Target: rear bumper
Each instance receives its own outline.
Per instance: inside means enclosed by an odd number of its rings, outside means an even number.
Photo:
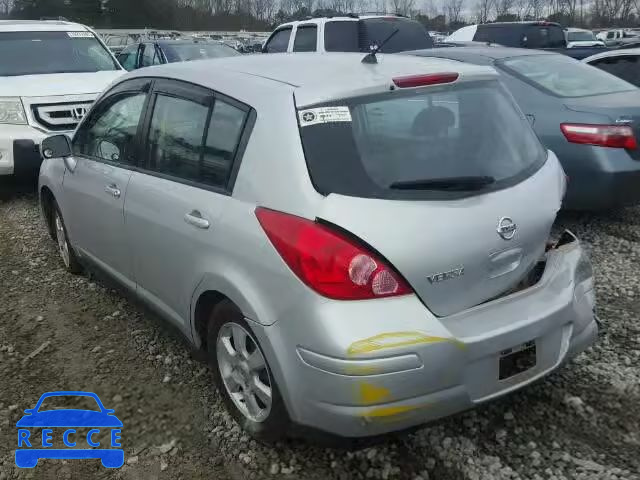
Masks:
[[[600,210],[618,207],[640,204],[640,160],[634,160],[625,150],[590,146],[579,146],[585,155],[575,162],[568,162],[561,158],[562,165],[569,178],[567,193],[563,204],[564,208],[580,210]]]
[[[378,301],[333,303],[330,307],[294,319],[298,326],[284,320],[267,327],[252,325],[268,359],[292,419],[297,423],[342,436],[357,437],[376,435],[407,428],[454,414],[522,387],[546,375],[593,342],[597,334],[593,280],[578,241],[549,252],[545,274],[534,287],[445,318],[436,318],[413,296]],[[534,367],[503,380],[498,379],[501,352],[533,340],[536,344],[536,363]]]
[[[39,130],[27,125],[3,125],[0,131],[0,175],[12,175],[33,174],[37,173],[41,163],[41,157],[39,151],[39,146],[41,142],[47,135]]]

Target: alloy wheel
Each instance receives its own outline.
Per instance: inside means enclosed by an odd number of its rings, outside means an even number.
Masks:
[[[69,268],[70,266],[70,256],[69,245],[66,236],[65,228],[60,215],[58,211],[55,214],[55,223],[56,237],[60,254],[66,267]]]
[[[220,373],[227,392],[240,412],[249,419],[256,422],[261,422],[267,419],[271,410],[272,402],[272,386],[266,361],[260,349],[247,330],[237,323],[229,322],[222,326],[218,334],[216,352]]]

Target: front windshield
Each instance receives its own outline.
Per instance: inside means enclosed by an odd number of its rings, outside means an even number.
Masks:
[[[513,57],[497,62],[499,66],[528,82],[559,97],[580,97],[598,95],[635,90],[634,86],[614,76],[589,65],[580,62],[564,55],[557,54],[555,55],[532,55]]]
[[[241,54],[229,46],[222,44],[190,43],[183,44],[178,44],[170,45],[175,57],[178,57],[173,61],[187,61],[210,58],[219,58],[239,55]]]
[[[91,32],[6,32],[0,33],[0,76],[12,76],[57,73],[73,73],[107,71],[113,71],[119,69],[112,56]]]
[[[584,31],[580,31],[578,32],[569,32],[567,36],[568,41],[592,41],[596,40],[595,36],[592,32]]]

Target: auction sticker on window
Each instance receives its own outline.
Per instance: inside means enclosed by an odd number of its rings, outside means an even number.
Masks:
[[[90,32],[79,31],[77,32],[66,32],[69,37],[72,38],[92,38],[95,36]]]
[[[351,122],[352,119],[349,108],[345,106],[336,106],[334,107],[323,107],[304,110],[300,111],[299,114],[300,125],[304,127],[318,124],[344,122]]]

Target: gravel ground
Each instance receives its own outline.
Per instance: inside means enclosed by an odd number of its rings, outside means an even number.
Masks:
[[[562,215],[558,223],[575,231],[590,250],[596,269],[599,309],[606,330],[599,342],[562,370],[516,394],[411,433],[398,434],[360,448],[329,448],[294,439],[274,446],[261,445],[243,435],[224,410],[219,396],[211,385],[209,369],[168,326],[95,279],[68,275],[61,267],[55,249],[40,220],[36,197],[30,188],[3,183],[0,194],[0,480],[12,478],[112,478],[135,479],[159,478],[274,479],[440,479],[640,479],[640,292],[638,276],[640,249],[640,208],[604,214]],[[16,421],[46,390],[94,390],[124,423],[125,466],[116,470],[103,469],[98,461],[42,461],[33,471],[15,468],[12,449],[16,448]]]

